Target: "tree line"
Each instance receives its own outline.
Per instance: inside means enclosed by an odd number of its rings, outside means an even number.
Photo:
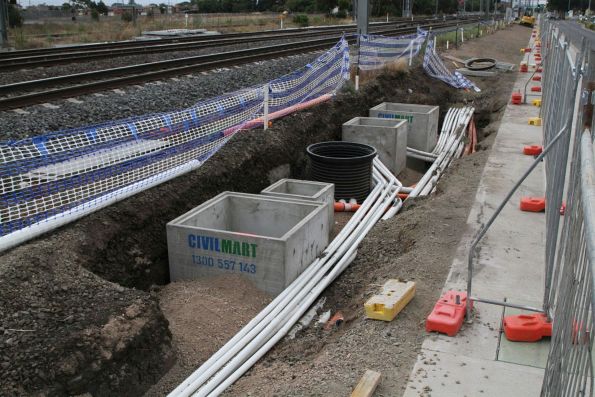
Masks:
[[[194,9],[202,13],[258,12],[268,11],[277,12],[287,11],[296,13],[324,13],[328,14],[337,7],[340,13],[350,13],[353,9],[353,2],[349,0],[194,0],[182,3],[187,4],[189,9]],[[402,10],[402,0],[370,0],[370,15],[378,17],[388,14],[392,16],[401,16]],[[436,0],[413,0],[413,14],[433,15],[436,10]],[[459,0],[438,0],[438,14],[449,14],[456,13],[459,7]],[[478,11],[480,0],[467,0],[467,11],[473,10]]]

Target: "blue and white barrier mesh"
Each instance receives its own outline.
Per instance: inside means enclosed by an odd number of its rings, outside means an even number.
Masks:
[[[359,60],[358,65],[361,70],[372,70],[382,68],[387,64],[403,58],[407,59],[415,57],[421,49],[423,44],[426,39],[428,32],[418,28],[418,32],[415,34],[393,37],[377,35],[360,35],[360,41]]]
[[[453,87],[461,89],[472,89],[479,93],[480,89],[473,83],[459,72],[458,71],[450,72],[443,62],[438,54],[435,50],[433,40],[429,39],[425,51],[423,63],[423,67],[425,71],[429,76],[440,80]]]
[[[242,128],[255,125],[254,120],[262,116],[264,111],[265,89],[268,89],[268,111],[273,112],[328,94],[334,94],[349,76],[349,52],[347,40],[341,39],[334,47],[306,66],[292,73],[272,81],[267,85],[244,89],[215,98],[202,101],[188,108],[172,112],[148,115],[51,133],[16,141],[0,142],[0,251],[141,191],[198,167],[224,145]]]

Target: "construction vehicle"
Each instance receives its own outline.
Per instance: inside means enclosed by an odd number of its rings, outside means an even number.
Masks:
[[[536,19],[534,15],[532,10],[527,8],[524,12],[523,15],[520,20],[520,25],[522,25],[526,26],[533,27],[536,21]]]

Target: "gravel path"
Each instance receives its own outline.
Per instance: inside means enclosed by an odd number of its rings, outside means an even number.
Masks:
[[[205,48],[197,50],[189,50],[147,54],[142,54],[119,57],[115,57],[79,63],[75,63],[30,69],[25,69],[0,73],[0,85],[11,84],[16,82],[33,80],[97,70],[120,67],[153,62],[202,55],[240,50],[308,40],[303,38],[252,42],[230,45]],[[328,35],[320,35],[315,38],[320,39]]]
[[[75,102],[64,100],[54,101],[50,106],[36,105],[24,108],[28,115],[11,111],[0,112],[0,141],[19,139],[29,136],[34,136],[47,132],[76,127],[150,113],[169,111],[189,106],[198,101],[268,81],[305,65],[319,54],[311,53],[244,65],[238,68],[227,68],[211,71],[206,74],[195,74],[123,88],[118,92],[110,91],[78,97]]]

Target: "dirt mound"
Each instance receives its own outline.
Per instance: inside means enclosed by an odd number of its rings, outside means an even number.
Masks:
[[[239,275],[232,275],[223,277],[171,283],[163,287],[159,293],[160,307],[167,317],[174,337],[174,348],[177,354],[177,361],[173,368],[154,386],[149,391],[146,396],[163,396],[172,390],[197,368],[197,364],[205,361],[228,341],[230,336],[236,333],[271,301],[271,297],[259,290],[249,281]]]
[[[12,396],[29,394],[34,390],[47,395],[74,395],[86,392],[105,396],[126,392],[137,394],[147,387],[134,379],[158,379],[160,375],[172,362],[168,324],[159,309],[157,300],[145,292],[125,288],[104,280],[81,267],[69,251],[55,251],[52,242],[41,240],[35,243],[36,251],[24,246],[11,251],[9,262],[4,256],[0,268],[0,395]],[[51,253],[41,257],[37,255],[39,251]],[[152,345],[156,349],[146,349]]]

